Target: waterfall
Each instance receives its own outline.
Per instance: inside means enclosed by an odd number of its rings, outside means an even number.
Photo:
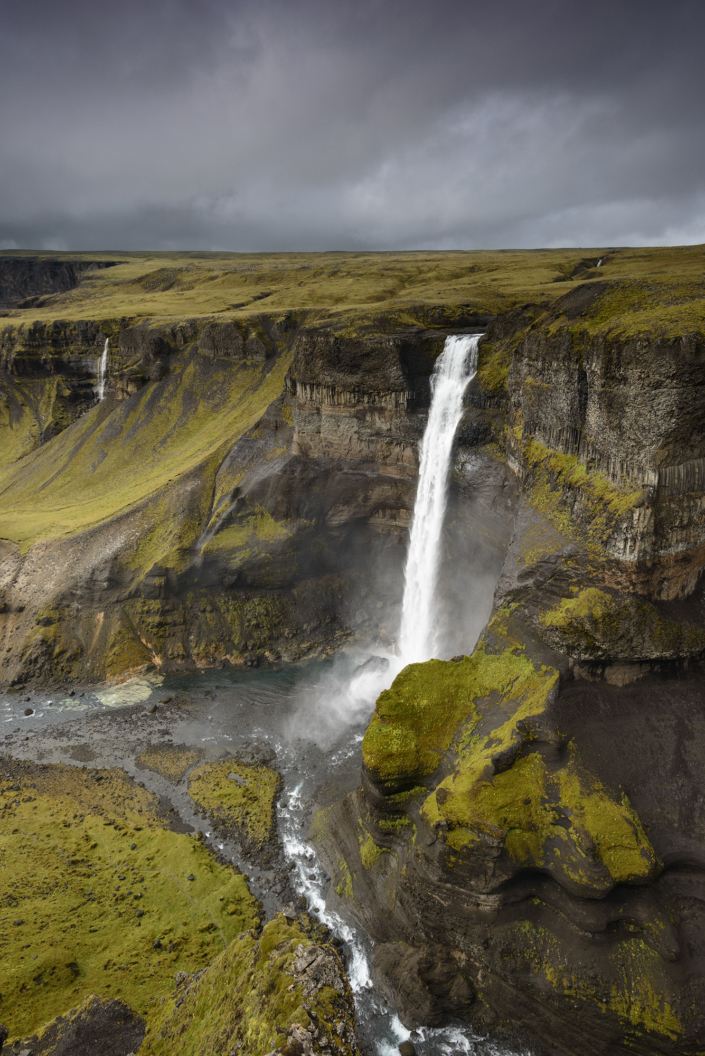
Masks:
[[[428,419],[421,446],[419,478],[406,565],[399,652],[404,663],[425,661],[433,656],[438,647],[435,596],[440,566],[442,531],[447,502],[448,480],[454,437],[463,412],[463,397],[468,384],[476,372],[479,335],[448,337],[431,381],[432,396]]]
[[[99,369],[98,382],[96,392],[98,401],[102,401],[104,397],[107,377],[108,362],[109,354],[109,338],[106,338],[102,355],[99,364]]]

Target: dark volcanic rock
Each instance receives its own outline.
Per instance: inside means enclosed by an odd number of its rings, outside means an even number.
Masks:
[[[493,322],[483,348],[493,370],[480,371],[468,401],[505,433],[507,458],[520,480],[523,494],[495,596],[493,614],[473,655],[409,666],[380,698],[363,744],[362,788],[316,820],[313,830],[332,878],[333,906],[359,921],[375,940],[374,969],[408,1027],[456,1014],[482,1032],[528,1035],[555,1056],[696,1053],[705,1039],[705,819],[702,809],[705,671],[705,476],[705,348],[699,336],[672,341],[594,337],[576,330],[572,322],[603,296],[600,283],[557,301],[544,328],[529,308]],[[452,1009],[460,975],[469,987]]]
[[[466,1013],[475,1000],[474,986],[445,949],[431,945],[417,948],[401,943],[383,943],[374,947],[371,960],[371,968],[382,990],[397,1009],[405,1025],[411,1029],[423,1026],[437,1026],[447,1021],[449,1015],[457,1016]]]
[[[119,262],[82,260],[78,259],[64,260],[55,258],[33,257],[13,257],[0,256],[0,308],[11,307],[37,307],[42,298],[52,294],[66,292],[78,286],[84,274],[88,271],[112,267]]]
[[[114,999],[105,999],[91,994],[78,1006],[64,1015],[54,1019],[33,1036],[14,1042],[13,1051],[29,1050],[33,1056],[94,1056],[99,1053],[103,1056],[126,1056],[139,1050],[145,1035],[145,1021],[124,1003]]]

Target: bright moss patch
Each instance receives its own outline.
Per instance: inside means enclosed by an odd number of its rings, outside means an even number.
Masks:
[[[338,896],[347,900],[352,900],[354,896],[353,879],[349,867],[344,859],[340,859],[338,863],[338,868],[335,872],[334,879],[334,888]]]
[[[456,713],[440,736],[455,750],[454,768],[424,801],[421,812],[431,826],[442,824],[447,831],[446,844],[455,851],[471,852],[487,837],[500,842],[517,867],[546,869],[570,890],[584,898],[606,893],[615,883],[648,881],[657,871],[658,862],[638,818],[625,798],[616,799],[570,755],[567,761],[550,767],[539,753],[531,750],[533,743],[558,736],[543,728],[546,706],[559,674],[553,669],[534,665],[528,658],[509,649],[497,656],[488,655],[479,647],[467,663],[475,660],[482,677],[475,676],[473,705],[464,718]],[[498,634],[504,618],[500,612],[493,623]]]
[[[456,663],[436,660],[407,666],[378,698],[374,714],[363,741],[363,763],[376,779],[392,787],[399,784],[416,785],[423,778],[432,774],[451,745],[461,725],[467,723],[470,729],[479,720],[478,701],[494,694],[543,707],[547,692],[556,680],[557,673],[537,670],[527,658],[509,650],[494,656],[478,648],[472,656]]]
[[[693,275],[684,264],[682,250],[665,256],[664,263],[670,265],[671,274],[663,273],[656,278],[653,272],[642,277],[617,277],[604,291],[584,320],[585,329],[590,333],[609,332],[612,336],[627,339],[645,335],[671,338],[690,333],[702,333],[705,329],[705,284],[701,276]],[[607,271],[603,277],[610,277]]]
[[[144,1015],[152,998],[170,989],[175,971],[199,971],[242,930],[257,924],[257,909],[242,875],[216,862],[206,849],[191,837],[166,830],[156,814],[156,797],[134,785],[121,771],[89,771],[73,767],[22,763],[7,771],[0,790],[3,808],[0,814],[0,939],[3,945],[3,978],[0,1019],[15,1037],[26,1036],[91,993],[119,998]]]
[[[66,427],[70,421],[64,401],[72,394],[61,377],[54,375],[42,378],[17,378],[0,374],[0,466],[7,466],[33,451],[43,442]]]
[[[204,545],[202,552],[205,555],[225,550],[232,551],[248,546],[256,548],[263,543],[269,543],[288,537],[290,532],[284,524],[276,521],[266,510],[260,508],[242,522],[225,528],[219,532]]]
[[[602,473],[586,467],[576,456],[568,455],[547,447],[536,440],[531,440],[524,447],[526,471],[524,486],[530,503],[549,518],[559,531],[568,537],[588,544],[595,553],[603,554],[605,545],[616,527],[645,502],[645,493],[640,486],[627,483],[617,486]],[[573,504],[566,501],[566,494],[574,496],[577,491],[587,514],[582,524],[576,520]]]
[[[250,765],[231,760],[204,764],[192,772],[189,781],[189,792],[196,805],[201,809],[207,811],[215,823],[227,830],[234,830],[242,835],[247,844],[255,848],[262,848],[273,834],[275,827],[275,799],[281,784],[281,778],[277,772],[262,764]]]
[[[138,669],[153,661],[153,656],[129,626],[119,626],[109,640],[105,661],[107,678]]]
[[[504,343],[498,343],[482,342],[479,347],[479,357],[476,378],[483,388],[493,395],[507,394],[507,382],[511,360],[511,351],[508,345]]]
[[[485,833],[501,840],[510,857],[522,868],[544,868],[575,894],[590,897],[605,893],[617,883],[639,883],[651,879],[657,871],[657,859],[640,822],[626,798],[614,799],[597,780],[584,773],[574,761],[552,772],[537,751],[517,759],[510,769],[488,778],[482,771],[482,753],[475,765],[469,760],[438,787],[423,809],[430,820],[442,819],[450,826],[446,842],[456,850],[471,849]]]
[[[184,352],[172,357],[169,375],[160,382],[148,384],[131,398],[115,406],[100,403],[49,443],[0,472],[0,490],[3,506],[0,535],[18,543],[24,552],[39,537],[70,536],[144,503],[143,524],[132,567],[148,569],[157,563],[176,568],[186,560],[185,551],[196,542],[210,506],[213,478],[226,450],[259,419],[266,408],[282,391],[291,356],[284,354],[265,364],[239,363],[222,368],[206,357]],[[175,483],[188,475],[192,477],[185,492]]]
[[[705,632],[698,626],[680,624],[661,616],[654,606],[637,598],[615,596],[595,588],[586,588],[572,597],[562,599],[557,606],[542,615],[541,621],[555,644],[570,655],[585,659],[621,658],[631,660],[654,657],[678,658],[701,653],[705,648]]]
[[[229,945],[198,978],[182,982],[174,994],[161,999],[149,1017],[147,1034],[140,1053],[145,1054],[149,1045],[150,1056],[170,1056],[177,1051],[182,1056],[215,1056],[240,1051],[250,1056],[261,1056],[285,1044],[288,1027],[297,1023],[306,1028],[314,1023],[328,1035],[331,1051],[339,1056],[352,1056],[353,1050],[334,1031],[335,1022],[342,1020],[351,1025],[350,998],[327,986],[309,996],[289,972],[298,946],[309,947],[311,943],[297,922],[288,923],[280,914],[265,926],[259,939],[248,931]]]
[[[378,846],[369,832],[359,835],[361,861],[366,870],[371,869],[378,860],[384,853],[388,853],[387,849]]]
[[[162,744],[151,744],[135,759],[138,764],[160,774],[175,784],[183,778],[190,768],[196,765],[203,757],[203,752],[199,749],[182,745]]]

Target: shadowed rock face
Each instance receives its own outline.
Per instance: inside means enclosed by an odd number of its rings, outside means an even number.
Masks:
[[[522,495],[488,625],[470,658],[409,666],[380,697],[363,745],[362,788],[316,819],[313,831],[333,880],[334,907],[360,921],[376,941],[373,966],[409,1027],[418,1024],[418,1008],[433,1023],[454,1013],[479,1028],[531,1037],[550,1054],[696,1053],[705,1045],[705,816],[703,812],[705,605],[703,582],[703,484],[698,473],[705,416],[705,347],[696,338],[673,342],[595,338],[574,328],[575,296],[546,313],[524,310],[489,327],[466,421],[492,427],[521,483]]]
[[[452,649],[461,659],[409,666],[380,698],[363,744],[362,788],[317,819],[314,833],[331,874],[338,909],[360,920],[376,941],[374,968],[408,1025],[460,1016],[481,1029],[531,1035],[551,1054],[697,1053],[705,1048],[705,834],[703,816],[703,508],[705,349],[699,336],[624,335],[599,322],[614,291],[596,282],[548,306],[531,304],[490,323],[458,436],[443,587],[460,613],[481,579],[495,591],[492,613],[474,652],[475,628],[458,617]],[[22,462],[0,471],[8,541],[2,543],[2,679],[101,678],[150,664],[163,668],[318,656],[356,635],[389,643],[410,515],[432,365],[444,336],[417,330],[350,338],[263,316],[255,324],[192,319],[166,325],[127,320],[114,324],[109,397],[44,443],[27,424]],[[25,330],[5,334],[8,393],[31,375],[38,387],[12,420],[36,422],[49,377],[80,341],[69,324],[57,324],[57,343]],[[93,334],[96,358],[105,330]]]
[[[101,261],[63,260],[54,258],[10,257],[0,257],[0,308],[17,307],[28,308],[41,306],[51,294],[63,293],[78,286],[83,275],[88,271],[112,267],[116,262]]]
[[[110,1056],[127,1056],[138,1051],[145,1036],[145,1020],[120,1000],[111,1000],[91,995],[75,1008],[47,1024],[40,1033],[15,1043],[16,1051],[28,1050],[35,1056],[92,1056],[97,1052]]]
[[[257,663],[325,654],[354,636],[390,644],[395,632],[405,539],[414,495],[418,442],[424,428],[429,376],[445,335],[419,332],[354,341],[326,333],[300,332],[287,321],[262,318],[258,326],[193,319],[166,325],[42,324],[5,331],[5,381],[14,436],[24,436],[26,456],[1,472],[9,539],[2,543],[2,681],[98,680],[150,665],[166,670],[204,664]],[[486,456],[458,469],[449,531],[468,560],[479,556],[491,580],[495,579],[512,530],[504,493],[509,475],[501,463]],[[65,426],[66,414],[40,432],[40,410],[57,406],[73,365],[94,368],[107,336],[111,336],[108,397]],[[461,581],[452,575],[456,611],[463,603]],[[84,347],[94,352],[93,361],[76,355]]]

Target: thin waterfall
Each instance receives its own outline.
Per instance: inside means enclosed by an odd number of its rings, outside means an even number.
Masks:
[[[466,388],[477,369],[479,335],[448,337],[431,380],[432,397],[427,424],[421,444],[419,478],[406,565],[399,652],[404,663],[425,661],[435,655],[439,645],[435,598],[440,566],[442,532],[447,500],[449,474],[454,437],[463,412],[463,399]]]
[[[102,355],[99,364],[99,369],[98,382],[96,392],[98,401],[102,401],[105,395],[105,391],[107,376],[109,353],[109,338],[106,338]]]

